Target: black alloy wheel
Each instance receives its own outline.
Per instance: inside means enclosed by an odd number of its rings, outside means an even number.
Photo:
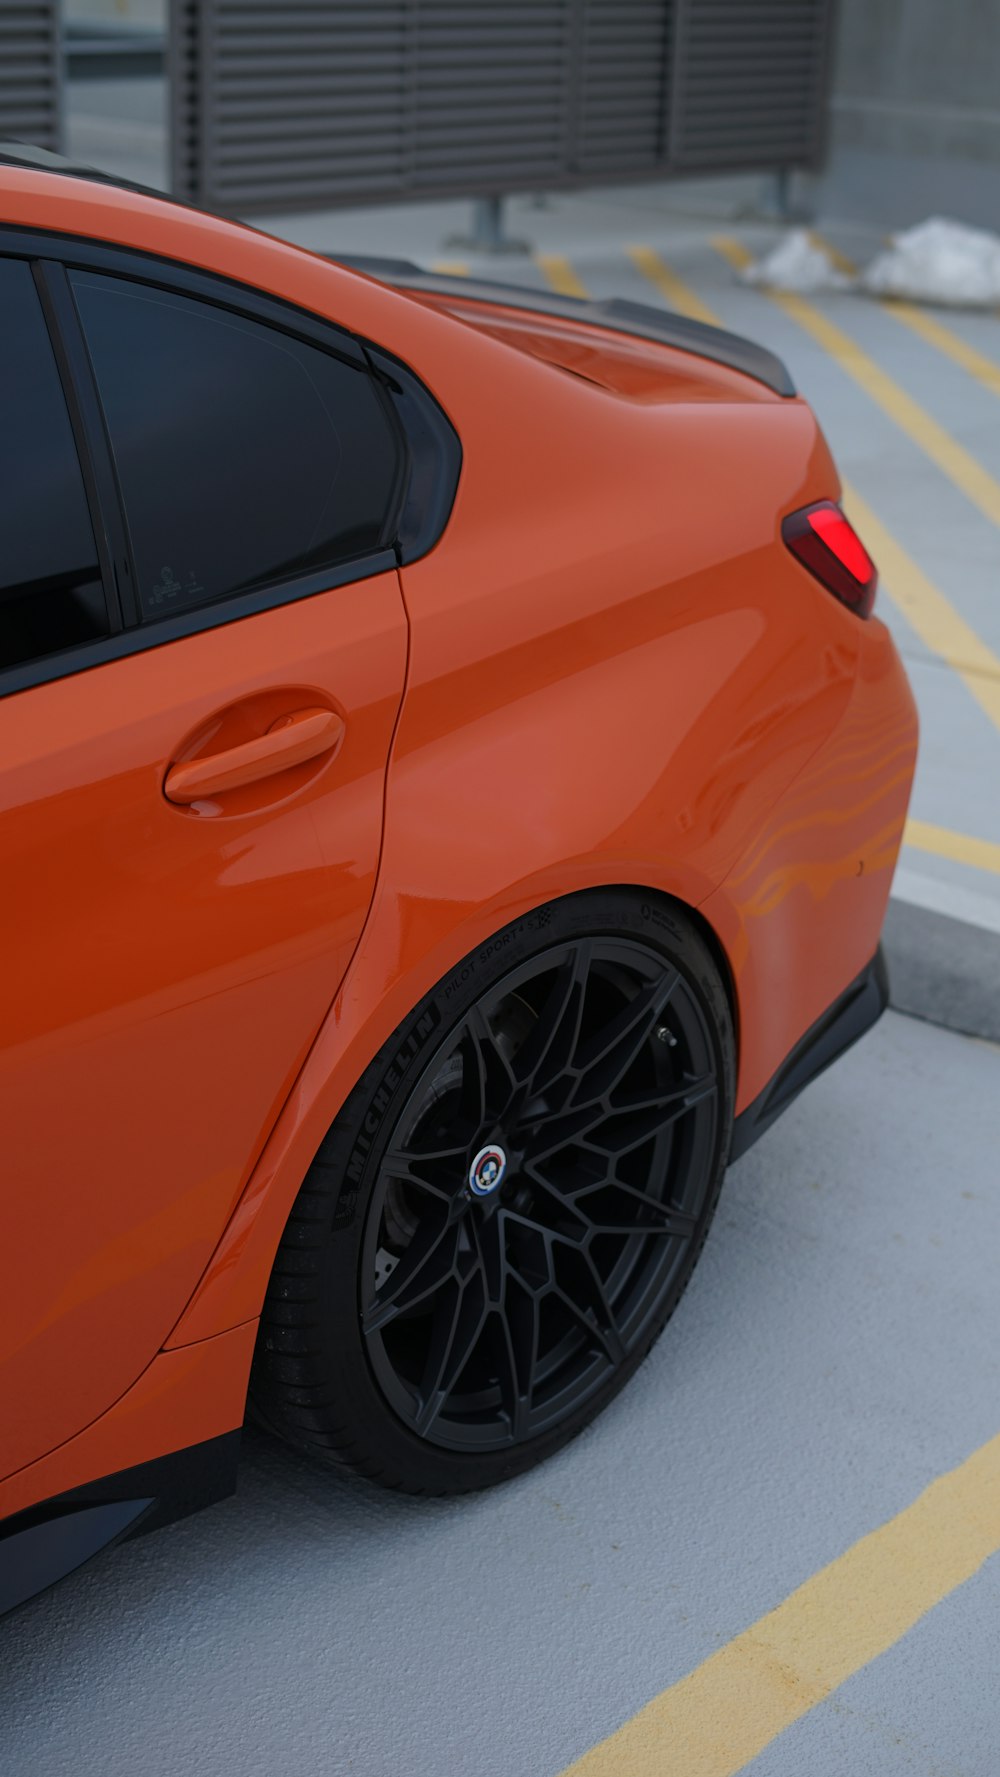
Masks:
[[[664,904],[604,891],[541,908],[475,953],[417,1009],[358,1084],[310,1173],[278,1256],[259,1341],[254,1386],[256,1409],[271,1426],[381,1480],[418,1491],[461,1490],[516,1472],[557,1447],[601,1408],[641,1360],[680,1297],[707,1232],[728,1150],[733,1096],[732,1034],[726,997],[709,952],[688,922]],[[372,1142],[372,1106],[381,1110]]]

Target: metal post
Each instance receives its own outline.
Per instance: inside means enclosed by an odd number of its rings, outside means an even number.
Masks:
[[[801,225],[812,220],[809,196],[793,183],[793,168],[786,166],[764,176],[761,189],[760,206],[762,214],[785,224],[797,223]]]
[[[791,172],[787,166],[783,166],[775,173],[775,204],[779,218],[783,221],[789,221],[791,217]]]
[[[500,251],[503,243],[503,200],[499,195],[474,200],[473,209],[472,240],[477,250],[486,253]]]
[[[447,246],[482,255],[524,254],[532,251],[529,243],[507,235],[504,228],[504,198],[500,195],[491,195],[473,200],[471,233],[448,238]]]

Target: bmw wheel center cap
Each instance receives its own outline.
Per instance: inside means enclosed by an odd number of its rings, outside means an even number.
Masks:
[[[469,1186],[474,1195],[481,1197],[487,1197],[493,1194],[501,1185],[507,1169],[507,1158],[503,1149],[497,1145],[491,1144],[481,1149],[476,1155],[471,1165],[469,1175]]]

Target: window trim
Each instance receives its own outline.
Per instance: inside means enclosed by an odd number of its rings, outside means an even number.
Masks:
[[[462,456],[456,433],[425,386],[400,363],[394,379],[394,360],[380,351],[375,358],[360,340],[331,321],[234,280],[135,249],[54,232],[0,226],[0,256],[29,260],[70,412],[111,616],[120,610],[122,627],[107,637],[0,670],[0,698],[208,630],[392,570],[417,555],[398,534],[418,466],[429,466],[426,447],[405,422],[396,381],[419,399],[432,432],[437,430],[436,481],[446,463],[446,498],[432,501],[433,527],[420,526],[420,554],[437,542],[451,509]],[[117,276],[213,304],[319,347],[368,377],[397,441],[397,473],[380,548],[331,567],[218,600],[189,612],[143,621],[134,595],[135,577],[126,517],[100,399],[68,273],[71,268]]]
[[[116,467],[106,414],[95,367],[90,354],[72,272],[81,271],[122,283],[127,288],[137,286],[207,308],[219,309],[271,334],[276,332],[332,359],[364,378],[385,420],[395,452],[395,463],[384,518],[375,548],[345,560],[363,561],[391,546],[397,531],[402,503],[410,477],[408,440],[382,382],[373,374],[365,354],[339,350],[321,336],[304,337],[300,329],[274,322],[244,306],[216,301],[166,281],[124,274],[115,268],[61,264],[85,363],[84,373],[94,390],[110,461],[113,486],[125,539],[126,571],[130,573],[132,587],[139,587],[127,508]],[[255,593],[302,584],[306,596],[305,586],[332,571],[325,568],[287,575],[251,589]],[[137,590],[134,597],[134,619],[124,627],[153,628],[170,619],[143,611]],[[205,606],[206,610],[241,595],[225,594]],[[349,345],[356,343],[346,335]]]
[[[112,637],[135,621],[133,568],[113,458],[90,361],[64,266],[58,260],[32,260],[29,267],[36,287],[69,414],[95,536]]]
[[[29,662],[0,669],[0,698],[49,682],[73,676],[88,670],[256,615],[397,569],[395,549],[387,549],[343,562],[335,568],[240,595],[234,595],[187,613],[166,617]]]
[[[92,421],[70,369],[67,351],[55,316],[52,292],[43,261],[25,260],[22,255],[2,254],[3,261],[14,259],[25,264],[58,384],[64,400],[84,498],[93,536],[97,570],[100,578],[108,632],[88,642],[74,645],[42,660],[57,659],[76,654],[82,649],[102,648],[123,630],[123,620],[115,581],[113,544],[109,535],[98,493],[99,466],[92,448],[95,438]],[[0,697],[3,693],[8,678],[34,668],[35,660],[29,660],[0,669]]]

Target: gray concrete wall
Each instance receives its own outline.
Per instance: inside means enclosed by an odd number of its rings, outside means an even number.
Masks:
[[[942,211],[970,222],[1000,229],[1000,4],[995,0],[840,0],[836,37],[828,164],[820,183],[822,208],[899,227]]]
[[[840,0],[833,91],[833,140],[857,148],[1000,162],[1000,9],[995,0]]]

